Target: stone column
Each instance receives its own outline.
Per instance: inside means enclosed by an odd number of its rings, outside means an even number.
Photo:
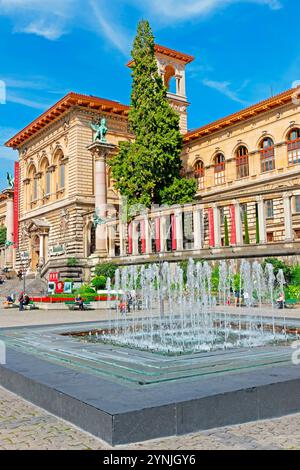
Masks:
[[[160,252],[166,252],[167,250],[167,239],[166,222],[166,218],[164,215],[160,215]]]
[[[285,227],[285,238],[284,236],[285,241],[292,241],[294,237],[293,236],[292,212],[291,204],[291,200],[292,194],[290,193],[284,193],[283,196],[284,219]]]
[[[139,221],[133,220],[132,223],[132,255],[137,255],[139,254],[138,247],[138,233],[137,229],[138,227]]]
[[[44,265],[44,257],[45,259],[44,252],[44,234],[40,234],[39,241],[40,252],[39,255],[39,265],[42,266]]]
[[[109,156],[113,154],[115,150],[116,145],[96,141],[88,147],[93,156],[94,162],[94,173],[95,207],[96,213],[101,219],[105,219],[107,215],[107,202],[106,167],[106,163]],[[105,257],[107,254],[107,233],[106,224],[99,224],[96,229],[96,252],[98,256]]]
[[[241,212],[240,203],[236,200],[234,200],[233,203],[235,215],[236,235],[236,244],[238,245],[242,245],[243,243],[243,228],[242,223]]]
[[[13,199],[10,194],[7,195],[6,208],[6,221],[7,235],[6,237],[8,242],[13,242],[14,222],[14,204]],[[11,245],[12,246],[7,246],[6,251],[6,265],[11,268],[13,265],[13,246]]]
[[[145,254],[151,254],[152,252],[151,234],[149,218],[148,216],[145,216],[144,222],[145,226]]]
[[[180,208],[175,211],[175,225],[176,245],[176,251],[182,251],[183,249],[183,232],[182,209]]]
[[[120,256],[124,256],[126,255],[125,246],[125,226],[121,219],[119,221],[119,233],[120,251]]]
[[[111,257],[115,257],[115,226],[113,225],[109,225],[108,227],[108,231],[109,249],[109,256]]]
[[[196,206],[193,211],[193,215],[194,235],[194,248],[195,250],[199,249],[199,250],[203,248],[203,210],[200,206]]]
[[[220,212],[218,206],[215,204],[213,204],[214,225],[214,233],[215,243],[215,247],[218,248],[221,246],[221,236],[220,217]]]
[[[262,196],[258,196],[256,200],[257,200],[258,206],[258,212],[259,232],[259,242],[263,244],[266,243],[266,223],[265,210],[264,201]]]

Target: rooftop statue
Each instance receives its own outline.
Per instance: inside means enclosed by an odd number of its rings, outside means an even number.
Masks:
[[[7,173],[7,178],[8,186],[10,189],[14,189],[14,179],[12,175],[8,172]]]
[[[99,118],[98,124],[93,123],[92,121],[91,126],[91,127],[95,132],[94,138],[94,142],[99,141],[103,143],[106,143],[106,138],[105,138],[107,131],[106,120],[105,118],[101,118],[100,120]]]

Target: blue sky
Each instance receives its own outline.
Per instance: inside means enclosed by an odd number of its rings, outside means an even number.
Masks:
[[[187,67],[187,92],[191,105],[189,109],[189,129],[194,128],[226,115],[291,87],[293,83],[300,80],[299,0],[142,0],[48,0],[0,0],[0,78],[6,85],[6,104],[0,104],[0,188],[4,188],[6,171],[11,171],[16,153],[3,146],[4,141],[26,125],[69,91],[91,94],[129,104],[131,79],[129,69],[124,65],[130,56],[130,51],[138,20],[144,18],[149,19],[158,43],[194,55],[197,59]]]

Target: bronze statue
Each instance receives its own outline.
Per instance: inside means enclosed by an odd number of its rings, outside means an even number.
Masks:
[[[91,127],[95,132],[94,138],[94,142],[99,141],[103,143],[106,143],[106,138],[105,138],[107,131],[106,120],[105,118],[101,118],[100,120],[99,118],[98,124],[93,123],[92,121],[91,126]]]
[[[14,179],[12,175],[8,172],[7,173],[7,178],[8,186],[10,189],[14,189]]]

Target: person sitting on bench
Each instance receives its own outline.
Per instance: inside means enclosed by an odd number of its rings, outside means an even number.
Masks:
[[[277,300],[277,304],[279,309],[283,309],[284,308],[284,304],[285,300],[284,294],[282,291],[279,295],[278,299]]]
[[[80,306],[79,307],[79,310],[84,310],[84,302],[81,296],[79,295],[78,295],[75,300],[76,305]]]

